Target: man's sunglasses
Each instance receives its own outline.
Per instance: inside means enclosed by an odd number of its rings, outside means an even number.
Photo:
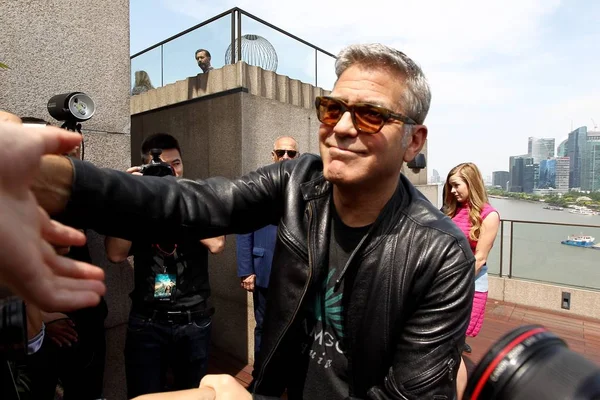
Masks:
[[[329,126],[335,126],[346,112],[350,112],[353,124],[357,131],[373,134],[379,132],[389,119],[394,119],[402,122],[405,124],[418,125],[413,119],[380,106],[367,103],[358,103],[351,105],[337,98],[326,96],[318,96],[315,101],[317,116],[320,122]]]
[[[295,150],[283,150],[279,149],[277,150],[273,150],[275,154],[278,158],[281,158],[287,153],[290,158],[295,158],[297,154],[297,151]]]

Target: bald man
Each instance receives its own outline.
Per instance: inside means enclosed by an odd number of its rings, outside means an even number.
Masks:
[[[269,279],[271,271],[271,266],[277,233],[277,225],[268,225],[258,230],[248,234],[238,235],[236,248],[238,273],[242,288],[253,294],[253,299],[256,325],[254,333],[254,346],[255,360],[260,348],[263,322],[266,305],[266,298],[268,293]],[[279,162],[296,158],[299,154],[297,141],[293,137],[283,136],[275,140],[271,154],[274,162]]]
[[[297,141],[293,137],[287,136],[282,136],[275,140],[272,153],[273,161],[277,162],[296,158],[299,154]]]

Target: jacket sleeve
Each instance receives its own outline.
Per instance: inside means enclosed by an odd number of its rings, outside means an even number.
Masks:
[[[237,267],[237,271],[238,277],[243,277],[255,274],[254,268],[253,253],[253,249],[254,245],[253,240],[254,233],[245,234],[237,235],[236,240],[236,249]]]
[[[403,400],[432,399],[456,399],[456,380],[461,358],[461,351],[470,317],[474,291],[474,258],[471,254],[465,262],[465,257],[455,258],[453,262],[447,262],[437,272],[429,288],[418,288],[425,293],[419,300],[412,315],[397,328],[402,331],[395,345],[395,351],[393,363],[382,385],[371,388],[368,392],[368,397],[372,399],[399,399]]]
[[[130,240],[139,239],[178,241],[182,238],[199,239],[237,233],[248,233],[268,224],[279,222],[284,207],[283,194],[289,174],[294,164],[286,163],[272,164],[235,180],[218,177],[197,181],[167,177],[137,176],[110,169],[101,169],[87,162],[72,160],[74,167],[74,177],[71,197],[64,213],[60,216],[60,220],[73,226],[93,229],[102,234]]]

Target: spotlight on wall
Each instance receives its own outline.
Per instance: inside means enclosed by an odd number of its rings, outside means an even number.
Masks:
[[[407,168],[411,169],[413,173],[418,174],[422,169],[426,168],[426,158],[424,154],[420,153],[419,153],[413,160],[407,163]]]
[[[95,109],[95,103],[88,95],[82,92],[71,92],[53,96],[47,103],[47,108],[50,115],[58,121],[64,121],[62,128],[80,132],[81,126],[79,122],[87,121],[94,115]]]

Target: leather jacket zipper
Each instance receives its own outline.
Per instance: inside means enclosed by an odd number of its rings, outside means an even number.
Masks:
[[[277,340],[275,345],[263,363],[256,382],[255,387],[259,387],[263,379],[266,367],[277,349],[288,330],[295,320],[298,313],[303,303],[304,298],[309,288],[313,270],[313,263],[311,255],[311,240],[310,240],[312,229],[311,231],[313,215],[312,207],[312,203],[308,203],[308,224],[309,228],[307,237],[308,259],[308,276],[300,300],[292,317],[282,333]],[[294,251],[303,254],[298,247],[290,240],[286,240],[287,244],[292,246]]]
[[[454,359],[451,358],[444,363],[443,363],[441,367],[434,368],[426,373],[424,379],[414,378],[407,382],[406,381],[403,385],[406,390],[410,392],[418,392],[423,389],[428,387],[442,379],[447,373],[450,381],[453,381],[453,372],[455,363]],[[412,386],[409,382],[419,379],[414,385],[413,383]]]

